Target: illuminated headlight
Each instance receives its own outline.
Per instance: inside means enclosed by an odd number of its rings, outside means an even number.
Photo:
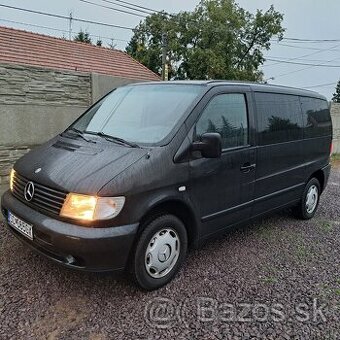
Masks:
[[[14,183],[15,171],[13,168],[10,173],[10,190],[13,192]]]
[[[73,193],[69,193],[67,196],[60,213],[60,216],[66,217],[74,219],[85,220],[89,221],[100,220],[105,220],[110,219],[115,217],[119,214],[123,207],[125,202],[125,197],[101,197],[78,194]]]

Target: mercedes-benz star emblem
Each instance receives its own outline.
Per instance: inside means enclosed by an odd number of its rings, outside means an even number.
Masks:
[[[26,200],[26,201],[30,202],[33,199],[34,195],[35,188],[33,182],[28,182],[25,187],[24,192],[24,196]]]

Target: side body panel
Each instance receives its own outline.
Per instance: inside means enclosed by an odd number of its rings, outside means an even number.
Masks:
[[[258,148],[257,151],[257,159],[256,178],[253,215],[254,217],[270,211],[298,200],[301,196],[306,178],[304,159],[302,117],[298,96],[272,93],[254,92],[256,107],[257,139]],[[286,114],[282,113],[286,110]]]
[[[303,155],[306,166],[306,175],[307,179],[313,174],[329,164],[330,151],[332,140],[332,125],[330,112],[328,104],[325,100],[317,99],[319,98],[303,97],[301,95],[300,99],[304,126]]]

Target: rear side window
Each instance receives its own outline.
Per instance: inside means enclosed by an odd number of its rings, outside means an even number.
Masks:
[[[303,121],[305,130],[304,134],[305,138],[324,136],[331,135],[332,131],[331,121],[329,107],[327,101],[321,99],[305,97],[300,97],[303,116]]]
[[[287,142],[302,139],[303,135],[302,122],[302,117],[299,96],[281,94],[256,92],[255,95],[257,110],[257,117],[259,141],[259,145],[264,145]]]
[[[248,144],[248,129],[247,108],[245,96],[244,94],[233,93],[231,94],[221,94],[214,97],[208,104],[204,110],[196,125],[196,136],[197,140],[202,134],[209,132],[215,132],[220,134],[222,138],[222,147],[223,149],[235,147],[244,146]]]

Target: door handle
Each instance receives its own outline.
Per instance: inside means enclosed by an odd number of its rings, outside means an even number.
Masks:
[[[252,171],[256,168],[256,164],[251,164],[248,162],[246,163],[244,163],[240,168],[240,170],[244,173],[248,173]]]

